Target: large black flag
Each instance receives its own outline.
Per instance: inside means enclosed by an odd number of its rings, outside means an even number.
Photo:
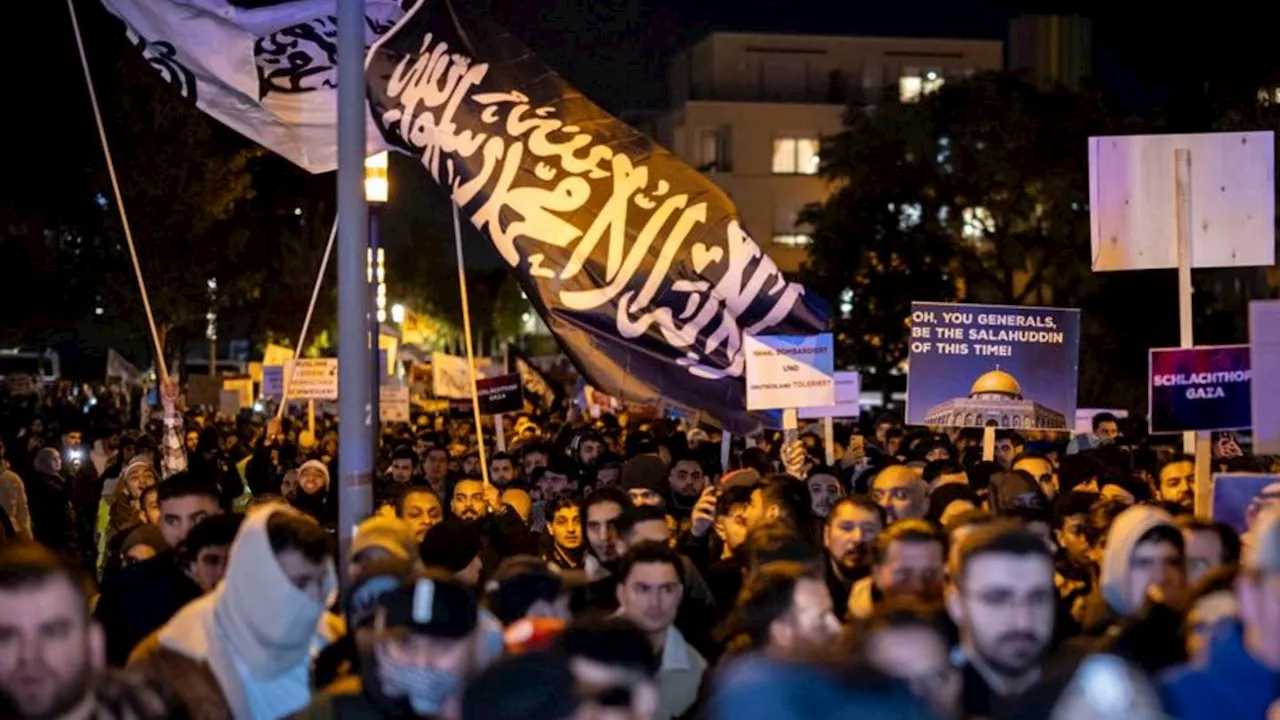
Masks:
[[[826,330],[829,308],[785,277],[741,226],[734,206],[715,184],[637,131],[602,110],[568,84],[517,39],[465,6],[441,0],[422,0],[370,50],[366,68],[372,113],[389,146],[417,156],[436,180],[450,187],[463,216],[491,239],[566,352],[594,387],[626,401],[667,403],[695,411],[737,433],[757,428],[763,418],[745,412],[743,334],[812,334]]]

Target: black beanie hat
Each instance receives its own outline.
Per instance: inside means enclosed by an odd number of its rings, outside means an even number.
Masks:
[[[425,566],[443,568],[455,573],[462,571],[481,553],[481,538],[478,527],[474,523],[458,519],[449,519],[438,524],[429,529],[420,546],[420,555]]]

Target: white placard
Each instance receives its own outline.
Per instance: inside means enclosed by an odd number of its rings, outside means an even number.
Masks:
[[[1178,264],[1174,151],[1182,148],[1190,152],[1191,265],[1195,268],[1263,266],[1275,265],[1275,224],[1274,133],[1254,132],[1091,137],[1088,142],[1089,163],[1092,266],[1094,271],[1177,268]]]
[[[1251,387],[1253,450],[1255,455],[1280,455],[1280,300],[1250,301],[1249,312]]]
[[[407,386],[393,385],[381,385],[379,395],[379,407],[380,423],[391,423],[410,422],[411,418],[410,407],[410,391]]]
[[[857,418],[860,413],[860,407],[859,400],[861,391],[860,382],[860,374],[855,371],[837,371],[835,375],[835,404],[823,407],[805,407],[799,409],[799,418],[804,419],[812,419],[830,417],[837,418]]]
[[[290,400],[338,400],[338,358],[323,358],[321,359],[304,359],[292,360],[285,364],[285,371],[287,378],[287,391]]]
[[[1128,416],[1128,411],[1124,409],[1084,408],[1077,408],[1074,420],[1074,432],[1077,434],[1091,434],[1093,431],[1092,422],[1095,415],[1102,413],[1109,413],[1113,415],[1118,419],[1126,419]]]
[[[433,395],[438,398],[471,399],[471,383],[470,368],[466,358],[437,352],[432,354],[432,387]]]
[[[833,337],[830,333],[810,336],[745,336],[747,404],[747,410],[763,410],[807,407],[830,406],[836,404]]]

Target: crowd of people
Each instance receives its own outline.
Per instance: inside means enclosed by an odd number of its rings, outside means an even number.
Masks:
[[[634,720],[690,718],[1252,718],[1280,718],[1280,486],[1267,488],[1249,506],[1246,532],[1195,515],[1195,461],[1170,441],[1099,414],[1090,433],[1070,438],[1001,432],[985,461],[981,432],[906,427],[889,413],[838,428],[830,454],[818,430],[734,440],[724,467],[718,433],[677,420],[541,411],[515,417],[498,452],[487,429],[483,468],[476,429],[468,420],[429,415],[383,430],[373,516],[360,523],[345,557],[337,554],[336,420],[212,415],[181,407],[177,385],[165,383],[155,413],[139,419],[121,393],[66,391],[0,401],[0,718],[447,718],[461,720]],[[1274,473],[1275,463],[1225,441],[1214,446],[1214,468]]]

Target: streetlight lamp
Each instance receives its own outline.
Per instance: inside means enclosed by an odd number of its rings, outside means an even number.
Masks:
[[[368,227],[369,245],[367,252],[367,278],[371,299],[368,316],[369,340],[373,371],[372,376],[371,415],[374,428],[380,428],[380,388],[385,369],[380,352],[380,325],[386,319],[385,251],[380,247],[379,228],[379,217],[382,206],[389,200],[389,156],[386,150],[365,158],[364,193],[368,208]],[[376,459],[380,438],[380,431],[375,431],[373,450]]]

